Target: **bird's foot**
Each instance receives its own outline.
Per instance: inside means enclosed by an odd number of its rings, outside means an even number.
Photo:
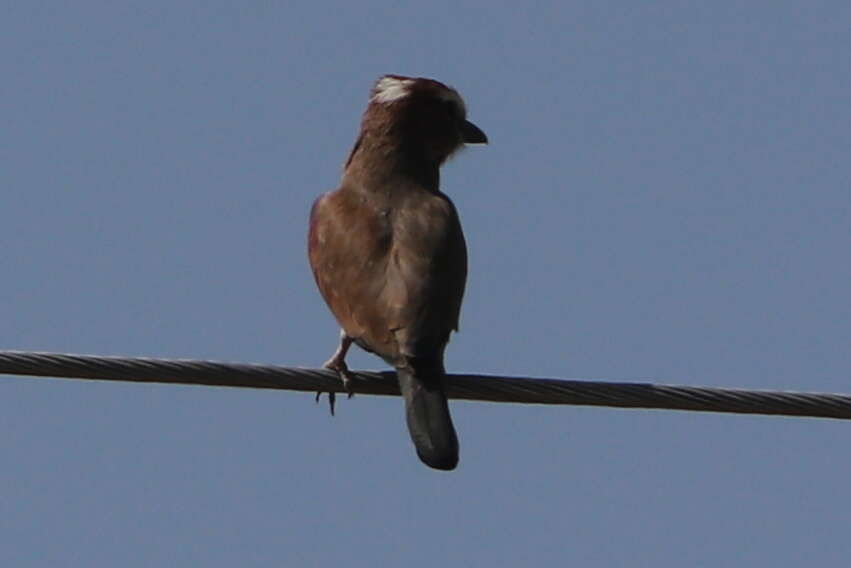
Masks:
[[[348,395],[348,399],[354,395],[353,384],[353,376],[344,360],[335,358],[333,358],[325,363],[323,367],[327,369],[336,371]]]
[[[344,388],[347,392],[349,400],[354,395],[352,375],[343,359],[336,356],[333,357],[323,365],[323,368],[335,371],[338,375],[342,383]],[[335,413],[336,393],[330,390],[328,393],[329,406],[332,417]],[[322,391],[316,393],[315,399],[318,404]]]

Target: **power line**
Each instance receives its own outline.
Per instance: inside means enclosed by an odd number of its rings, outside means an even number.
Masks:
[[[727,389],[626,382],[609,382],[493,376],[470,374],[449,374],[447,378],[448,397],[456,399],[529,404],[554,404],[699,411],[851,419],[851,395]],[[292,390],[310,392],[344,392],[336,373],[326,370],[192,360],[168,360],[145,358],[109,357],[38,352],[0,351],[0,374],[59,378]],[[355,393],[377,395],[400,395],[394,372],[352,372]]]

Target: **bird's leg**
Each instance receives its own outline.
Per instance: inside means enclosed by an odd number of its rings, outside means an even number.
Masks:
[[[345,361],[347,353],[353,341],[351,337],[346,334],[344,330],[340,331],[340,342],[338,347],[333,355],[323,366],[323,367],[337,372],[350,398],[353,394],[351,387],[351,374]]]
[[[344,387],[348,394],[348,398],[352,397],[354,393],[352,389],[351,378],[351,374],[345,361],[346,355],[353,341],[354,340],[341,329],[340,334],[340,342],[338,348],[329,360],[323,364],[323,368],[336,371]],[[331,415],[333,416],[336,399],[336,392],[328,392]],[[317,392],[316,401],[318,402],[322,392]]]

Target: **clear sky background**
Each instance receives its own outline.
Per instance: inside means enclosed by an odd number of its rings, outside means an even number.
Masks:
[[[0,348],[319,366],[334,349],[338,329],[315,288],[305,257],[306,219],[313,198],[336,186],[374,79],[384,73],[431,76],[457,87],[492,144],[468,149],[443,169],[443,189],[456,201],[467,235],[472,263],[460,330],[447,351],[450,371],[769,389],[851,392],[851,160],[851,3],[775,1],[745,2],[429,2],[406,6],[387,2],[10,2],[0,12]],[[851,424],[837,421],[615,409],[452,403],[462,447],[461,466],[450,475],[429,470],[415,458],[397,398],[361,396],[339,402],[336,418],[305,393],[1,377],[0,387],[0,563],[4,566],[520,566],[747,566],[846,565],[851,554]],[[380,360],[359,352],[349,359],[355,368],[384,369]]]

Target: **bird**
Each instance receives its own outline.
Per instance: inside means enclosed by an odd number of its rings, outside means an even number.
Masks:
[[[373,85],[357,138],[346,160],[339,188],[318,197],[311,208],[308,236],[308,257],[318,289],[341,328],[338,348],[324,366],[337,372],[350,396],[353,382],[344,358],[353,343],[378,356],[395,368],[405,407],[406,423],[418,457],[427,465],[438,470],[455,470],[459,460],[459,445],[446,398],[444,351],[452,331],[457,331],[467,274],[467,246],[454,203],[440,189],[440,166],[466,144],[488,144],[485,132],[468,120],[465,102],[456,90],[434,79],[387,74],[379,78]]]

